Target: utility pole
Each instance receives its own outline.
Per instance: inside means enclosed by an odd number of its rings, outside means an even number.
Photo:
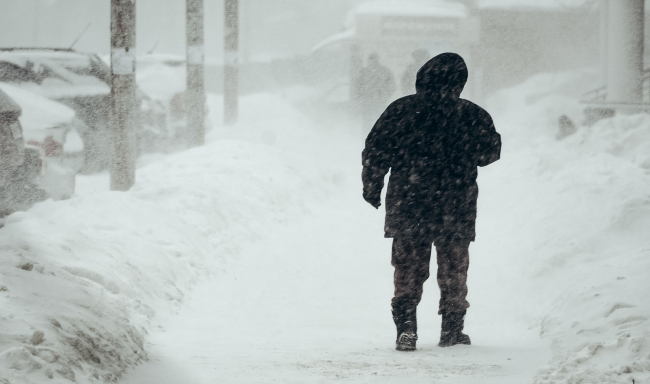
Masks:
[[[205,97],[204,74],[204,9],[203,0],[186,0],[186,25],[187,81],[186,104],[188,108],[187,123],[187,138],[190,146],[199,146],[204,144],[205,140]]]
[[[139,110],[136,95],[135,70],[135,35],[136,17],[135,0],[111,0],[111,106],[110,117],[112,132],[113,151],[110,172],[110,190],[127,191],[135,182],[135,161],[136,143],[135,130]]]
[[[642,88],[643,80],[644,36],[644,24],[645,4],[644,0],[609,0],[607,5],[608,39],[607,53],[608,57],[607,80],[607,101],[618,103],[643,103],[643,92]]]
[[[249,63],[251,58],[250,34],[251,36],[250,11],[250,0],[239,0],[239,11],[240,15],[239,20],[239,45],[240,57],[239,64]]]
[[[238,43],[239,37],[238,14],[238,0],[225,0],[225,26],[224,79],[224,125],[230,125],[236,122],[238,113]]]
[[[600,18],[599,25],[599,64],[601,85],[606,87],[608,79],[607,69],[608,67],[608,55],[609,33],[608,28],[609,20],[608,7],[609,0],[599,0],[599,7]]]

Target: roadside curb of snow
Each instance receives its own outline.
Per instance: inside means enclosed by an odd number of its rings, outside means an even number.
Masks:
[[[328,194],[327,177],[303,159],[298,159],[267,146],[231,141],[217,141],[198,148],[174,155],[138,170],[138,182],[129,193],[105,192],[60,202],[44,202],[25,212],[20,212],[10,216],[0,234],[0,330],[0,377],[3,383],[76,382],[115,382],[128,368],[147,360],[145,339],[148,331],[159,323],[161,317],[176,311],[191,288],[200,278],[217,273],[232,256],[236,256],[238,245],[255,240],[265,226],[278,225],[308,210],[310,201],[324,198]]]
[[[650,250],[647,235],[650,230],[650,175],[648,151],[650,147],[650,116],[641,114],[634,116],[619,116],[601,121],[593,127],[581,127],[578,133],[561,144],[555,154],[564,161],[550,182],[559,182],[561,178],[572,179],[572,183],[566,184],[567,197],[573,195],[574,210],[567,210],[568,218],[574,221],[579,233],[572,238],[576,242],[568,246],[551,246],[546,248],[550,253],[541,257],[539,274],[562,281],[557,298],[549,305],[550,313],[543,318],[540,329],[542,336],[552,341],[555,358],[536,375],[535,384],[562,383],[650,383],[650,308],[647,298],[650,287],[647,272],[650,268]],[[566,230],[569,222],[558,225]],[[562,266],[554,271],[553,265]]]
[[[553,357],[532,379],[533,384],[576,383],[650,383],[650,306],[647,299],[650,284],[646,274],[650,267],[648,235],[650,228],[650,115],[621,115],[600,121],[592,127],[579,126],[576,133],[559,141],[555,138],[558,116],[565,115],[579,121],[583,107],[578,104],[570,84],[589,86],[584,73],[555,75],[540,75],[513,89],[504,91],[497,98],[503,111],[505,160],[517,158],[517,162],[507,162],[507,169],[492,188],[508,193],[507,201],[516,201],[517,213],[508,217],[511,227],[501,232],[519,234],[511,253],[521,257],[509,259],[521,273],[519,285],[526,288],[517,305],[526,309],[533,325],[540,328],[540,337],[551,341]],[[534,99],[530,95],[543,95]]]

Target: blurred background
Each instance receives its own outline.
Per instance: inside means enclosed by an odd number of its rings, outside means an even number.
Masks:
[[[456,49],[466,56],[474,69],[482,71],[482,92],[489,93],[501,87],[515,84],[535,73],[569,69],[587,66],[598,61],[599,17],[597,0],[465,0],[441,6],[435,1],[411,2],[411,7],[404,7],[400,2],[382,1],[380,7],[368,6],[371,2],[360,0],[333,0],[326,2],[295,0],[240,0],[240,37],[242,92],[251,92],[272,89],[293,84],[318,84],[344,75],[350,63],[350,44],[355,39],[360,40],[362,56],[382,45],[380,56],[396,72],[410,60],[410,51],[427,47],[432,55],[442,50]],[[77,40],[74,49],[108,56],[110,45],[110,2],[98,0],[28,0],[20,1],[2,0],[0,47],[47,47],[68,48]],[[184,2],[169,0],[138,0],[137,5],[137,49],[139,55],[176,55],[184,58],[185,40]],[[205,0],[205,31],[208,91],[217,92],[222,88],[222,77],[219,68],[223,60],[223,1]],[[458,31],[425,32],[435,17],[460,19],[462,24]],[[408,30],[398,22],[417,22],[425,30]],[[399,34],[407,46],[389,43]],[[382,17],[383,28],[373,26],[373,18]]]

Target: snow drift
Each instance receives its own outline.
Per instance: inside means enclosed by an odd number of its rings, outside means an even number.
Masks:
[[[539,75],[520,85],[496,95],[488,106],[504,139],[504,157],[484,181],[482,193],[497,196],[495,206],[481,206],[484,222],[483,234],[503,239],[494,251],[503,253],[504,276],[513,288],[522,290],[511,305],[522,317],[539,327],[541,336],[551,340],[555,358],[537,373],[534,383],[632,383],[646,383],[650,378],[650,323],[650,304],[646,298],[650,288],[646,273],[650,270],[650,176],[650,115],[622,115],[601,121],[591,127],[580,125],[582,107],[576,101],[582,92],[593,87],[594,72],[588,70],[569,73]],[[579,124],[578,132],[561,141],[556,140],[557,118],[564,113]]]
[[[158,324],[162,317],[175,311],[195,282],[202,277],[218,274],[241,244],[253,241],[267,227],[286,221],[294,214],[304,214],[309,201],[325,196],[327,188],[323,174],[304,158],[297,158],[266,145],[230,140],[213,140],[203,147],[158,159],[138,169],[136,186],[129,193],[107,192],[86,193],[66,201],[40,203],[28,211],[10,215],[0,233],[0,298],[2,309],[0,320],[0,382],[9,383],[70,382],[114,382],[127,369],[148,359],[143,342],[147,332]],[[285,111],[300,118],[296,112],[285,106]]]

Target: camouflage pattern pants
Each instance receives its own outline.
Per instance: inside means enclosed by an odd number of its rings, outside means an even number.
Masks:
[[[395,292],[392,301],[393,307],[411,304],[416,306],[421,300],[424,282],[428,279],[432,246],[430,242],[414,239],[394,238],[392,249],[392,264],[395,268],[394,278]],[[468,290],[466,283],[469,264],[469,255],[468,251],[470,240],[443,240],[434,242],[436,248],[438,268],[437,279],[440,290],[439,314],[464,311],[470,306],[466,299]]]

